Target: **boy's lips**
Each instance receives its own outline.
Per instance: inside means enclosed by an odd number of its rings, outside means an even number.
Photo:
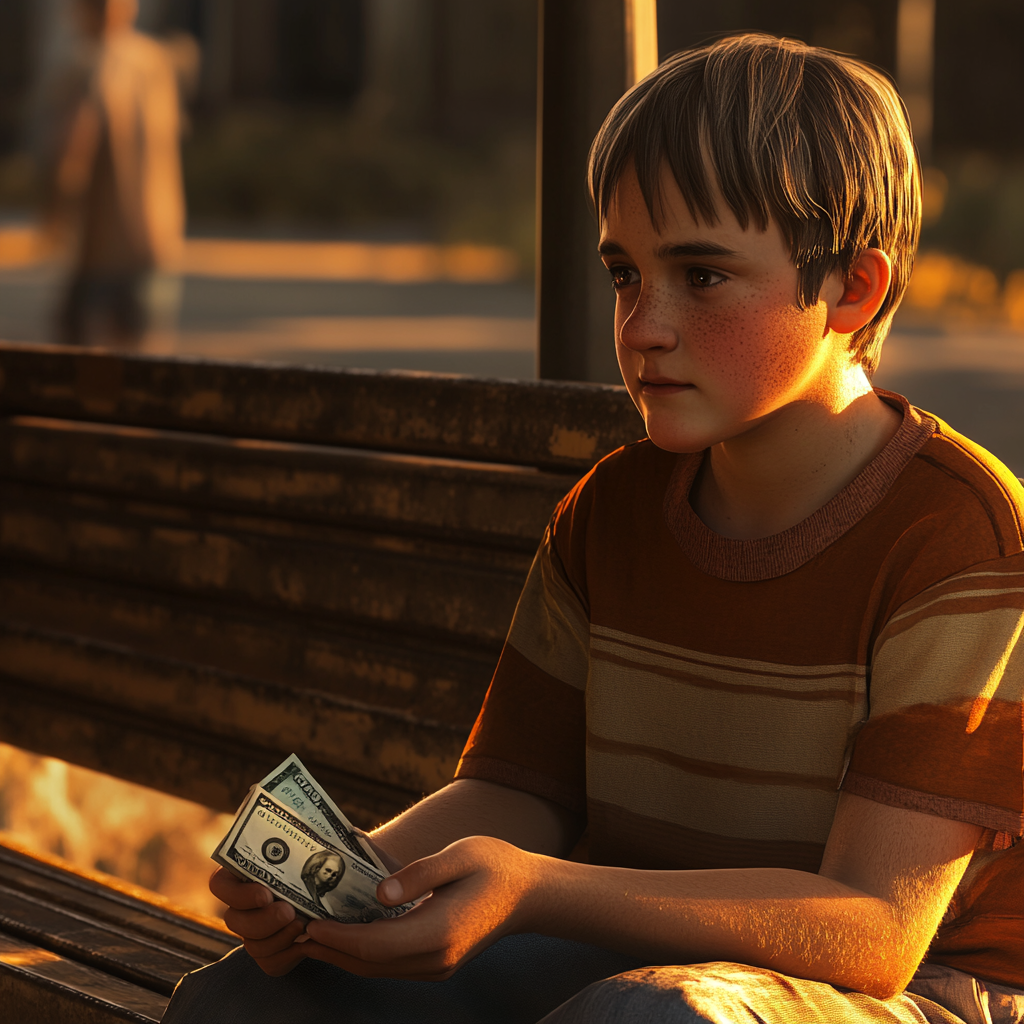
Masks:
[[[666,377],[653,376],[641,376],[642,393],[651,396],[661,396],[679,393],[683,391],[693,389],[694,385],[686,382],[674,380]]]

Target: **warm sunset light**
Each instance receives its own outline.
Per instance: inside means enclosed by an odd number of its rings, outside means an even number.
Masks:
[[[0,269],[10,269],[36,266],[47,257],[48,253],[43,234],[33,226],[0,226]]]
[[[507,1024],[649,1021],[1024,1024],[1024,1],[1012,0],[122,0],[0,0],[0,1022],[194,1024],[328,1021]]]
[[[519,272],[518,258],[509,250],[494,246],[469,244],[437,245],[422,243],[397,243],[246,240],[211,238],[192,238],[185,241],[181,266],[184,273],[197,277],[217,278],[383,282],[394,284],[423,283],[442,281],[465,283],[498,283],[514,280]],[[53,254],[40,231],[30,226],[0,227],[0,269],[32,267]]]
[[[56,855],[77,868],[105,873],[163,896],[172,903],[200,914],[219,916],[224,908],[211,896],[206,883],[214,865],[208,859],[232,817],[150,789],[81,768],[52,757],[43,757],[0,743],[0,841],[43,854]]]
[[[627,84],[634,84],[646,76],[658,66],[657,0],[625,0],[627,71]]]
[[[355,242],[290,242],[213,239],[189,239],[185,246],[183,268],[185,273],[201,277],[262,278],[349,281],[373,281],[393,283],[421,283],[444,280],[462,282],[500,282],[514,279],[518,269],[514,254],[496,247],[465,245],[441,246],[425,244],[378,244]]]

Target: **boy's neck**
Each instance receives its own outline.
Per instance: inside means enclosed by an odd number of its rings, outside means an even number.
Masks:
[[[727,538],[750,540],[775,535],[802,522],[842,490],[876,457],[901,426],[902,416],[868,388],[837,410],[826,403],[804,401],[788,405],[746,432],[711,448],[691,491],[690,502],[697,515],[712,530]]]

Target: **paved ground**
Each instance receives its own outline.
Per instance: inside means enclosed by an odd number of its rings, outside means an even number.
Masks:
[[[185,278],[177,352],[183,355],[256,359],[331,366],[413,370],[520,378],[535,375],[535,338],[533,288],[525,284],[461,284],[446,282],[407,284]],[[44,269],[0,271],[0,338],[27,341],[48,341],[57,287],[54,272]]]
[[[1007,330],[960,327],[949,327],[945,331],[897,328],[886,342],[876,384],[904,394],[918,407],[928,410],[999,457],[1018,475],[1024,477],[1024,336]]]
[[[904,394],[916,405],[944,419],[954,428],[997,455],[1017,475],[1024,478],[1024,374],[1002,374],[985,371],[923,371],[887,377],[880,373],[877,379],[878,384]]]
[[[377,369],[406,369],[530,379],[535,373],[533,292],[526,284],[406,284],[190,278],[185,281],[178,352],[182,354]],[[903,393],[995,453],[1018,474],[1024,476],[1024,337],[1004,330],[960,327],[914,329],[898,326],[888,342],[876,383]],[[12,340],[45,341],[56,282],[51,271],[35,269],[0,271],[0,336]]]

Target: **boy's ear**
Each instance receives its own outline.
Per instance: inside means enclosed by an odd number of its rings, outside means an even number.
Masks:
[[[878,311],[887,296],[892,278],[891,260],[885,252],[875,247],[864,250],[842,282],[842,292],[837,300],[830,302],[826,326],[837,333],[845,335],[851,334],[868,324]]]

